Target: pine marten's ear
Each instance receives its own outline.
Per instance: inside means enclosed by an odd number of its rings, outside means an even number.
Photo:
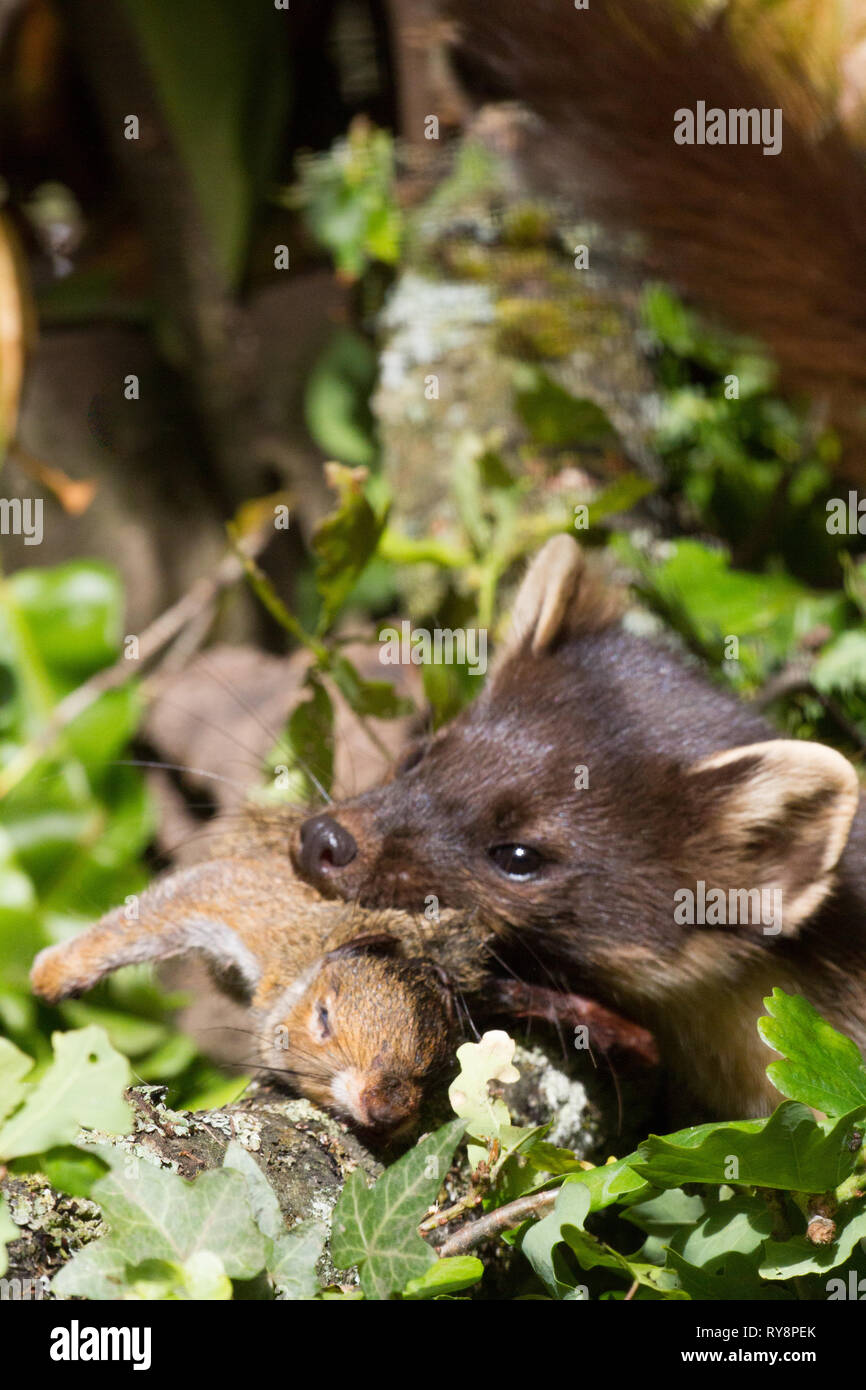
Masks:
[[[778,890],[778,920],[774,916],[773,931],[790,935],[815,911],[832,887],[832,874],[844,849],[859,800],[859,784],[854,768],[841,754],[818,743],[780,739],[719,752],[689,769],[686,805],[688,817],[698,828],[688,842],[687,856],[697,878],[722,891]],[[769,930],[763,918],[756,923],[756,930]]]
[[[262,972],[261,964],[226,916],[229,903],[237,907],[237,895],[232,891],[238,880],[238,863],[216,860],[170,875],[127,904],[107,914],[91,928],[64,942],[41,951],[34,961],[30,977],[34,993],[51,1003],[86,991],[111,972],[128,964],[162,960],[194,951],[204,956],[213,970],[235,994],[251,998]]]
[[[548,540],[529,565],[512,607],[510,626],[506,641],[497,653],[497,665],[520,649],[528,649],[534,656],[551,649],[560,641],[579,632],[598,630],[618,618],[622,605],[621,596],[587,565],[585,553],[572,535],[561,533]]]

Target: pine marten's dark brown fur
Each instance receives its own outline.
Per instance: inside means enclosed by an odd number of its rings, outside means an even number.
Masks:
[[[613,617],[606,596],[589,580],[582,551],[564,534],[551,540],[533,562],[516,602],[512,636],[475,703],[408,756],[393,781],[302,823],[293,848],[299,869],[317,888],[370,906],[422,910],[431,893],[445,909],[481,908],[534,966],[540,982],[591,992],[655,1032],[668,1067],[714,1112],[738,1115],[763,1112],[779,1099],[764,1075],[771,1056],[755,1032],[763,998],[774,985],[801,992],[862,1046],[866,1041],[866,901],[862,885],[866,830],[855,771],[839,753],[816,743],[781,738],[758,716],[668,651],[630,634]],[[698,896],[761,893],[779,905],[778,920],[741,910],[739,924],[681,923],[676,912],[684,890]]]

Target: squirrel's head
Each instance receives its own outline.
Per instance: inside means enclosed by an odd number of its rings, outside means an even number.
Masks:
[[[388,938],[359,937],[325,956],[276,998],[261,1028],[263,1062],[274,1074],[294,1082],[305,1095],[363,1129],[391,1138],[417,1123],[430,1083],[441,1076],[450,1059],[453,1029],[450,996],[436,969],[425,961],[391,959]]]

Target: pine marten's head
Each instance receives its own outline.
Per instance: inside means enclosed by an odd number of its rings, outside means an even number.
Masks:
[[[292,850],[300,872],[321,891],[367,904],[420,910],[433,894],[442,907],[484,907],[537,955],[547,955],[626,1000],[705,975],[720,952],[772,950],[774,943],[790,940],[826,899],[858,803],[858,782],[844,757],[815,743],[782,739],[731,695],[713,686],[679,657],[623,630],[605,589],[587,571],[583,554],[571,537],[559,536],[547,544],[530,567],[514,607],[511,636],[479,698],[454,721],[411,749],[389,783],[300,824]],[[731,900],[740,920],[727,921]]]

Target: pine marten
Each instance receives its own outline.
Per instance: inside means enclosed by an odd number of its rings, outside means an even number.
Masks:
[[[668,1068],[711,1112],[732,1117],[764,1113],[779,1101],[764,1072],[772,1057],[755,1032],[763,998],[775,986],[802,993],[838,1028],[866,1044],[866,898],[861,883],[866,853],[866,825],[855,770],[841,754],[816,743],[782,738],[758,716],[671,652],[625,630],[576,542],[565,533],[550,540],[530,566],[514,606],[511,636],[477,699],[457,718],[411,750],[388,783],[302,822],[292,838],[296,867],[317,890],[366,905],[419,911],[433,894],[443,909],[483,908],[542,984],[587,991],[652,1031]]]

